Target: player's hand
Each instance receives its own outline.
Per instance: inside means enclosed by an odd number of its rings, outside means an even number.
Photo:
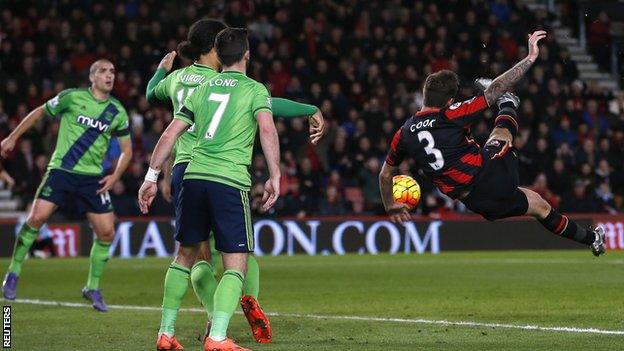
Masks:
[[[500,158],[504,156],[509,150],[513,144],[513,137],[511,133],[508,129],[502,128],[494,128],[489,139],[487,141],[485,145],[486,148],[491,147],[500,148],[500,151],[491,157],[492,160]]]
[[[140,189],[139,188],[138,198],[139,208],[143,214],[147,214],[152,203],[156,195],[157,191],[157,184],[153,182],[148,181],[144,181]]]
[[[162,179],[161,181],[160,179],[159,186],[160,190],[163,197],[167,202],[171,202],[172,200],[171,185],[170,181],[166,179]]]
[[[268,211],[276,202],[279,197],[280,191],[280,177],[272,177],[266,181],[262,198],[262,208],[263,212]]]
[[[538,44],[541,39],[545,38],[547,33],[543,30],[539,30],[534,32],[528,36],[528,53],[527,57],[533,61],[535,61],[537,58],[539,54],[539,48]]]
[[[485,143],[486,147],[491,145],[495,147],[500,147],[500,151],[495,154],[491,156],[491,160],[495,160],[501,158],[506,155],[512,145],[513,139],[510,137],[506,137],[501,134],[495,138],[491,138]],[[502,142],[502,146],[500,145]],[[508,134],[511,135],[511,133]]]
[[[104,177],[99,181],[99,184],[102,184],[101,188],[97,190],[96,194],[99,195],[106,192],[110,190],[118,179],[113,175],[108,175]]]
[[[309,117],[309,128],[310,140],[313,145],[317,145],[319,140],[321,139],[326,132],[325,122],[321,111],[318,109],[316,113]]]
[[[159,69],[164,68],[166,72],[167,72],[171,71],[173,64],[173,62],[177,54],[175,51],[170,51],[172,52],[167,53],[160,62],[158,66]]]
[[[393,223],[404,224],[402,223],[411,219],[407,206],[405,204],[395,203],[393,205],[386,209],[386,211],[390,217],[390,218]]]
[[[7,158],[9,155],[13,150],[15,146],[15,139],[14,141],[12,137],[7,137],[0,142],[0,156],[3,158]]]

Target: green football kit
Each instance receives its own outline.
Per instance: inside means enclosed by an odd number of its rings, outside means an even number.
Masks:
[[[97,191],[101,186],[99,182],[102,176],[104,158],[107,152],[111,138],[115,135],[120,138],[130,138],[128,116],[124,108],[119,101],[111,97],[105,100],[97,100],[88,88],[64,90],[56,96],[45,103],[44,108],[46,115],[60,117],[60,126],[56,146],[48,166],[48,170],[37,192],[37,197],[50,201],[60,206],[66,205],[70,197],[74,199],[78,212],[106,213],[113,210],[109,194],[105,193],[96,196]]]
[[[212,318],[214,310],[214,297],[217,286],[216,272],[223,270],[216,268],[221,265],[220,252],[215,249],[214,234],[210,236],[212,262],[200,260],[190,270],[173,263],[167,273],[165,280],[165,293],[163,297],[163,306],[160,332],[165,332],[173,336],[176,316],[181,302],[178,296],[183,296],[187,286],[184,282],[190,280],[197,296],[206,310],[208,317]],[[165,77],[166,71],[162,68],[158,69],[148,84],[146,95],[149,100],[171,100],[173,107],[174,113],[179,112],[186,98],[192,94],[200,85],[217,76],[218,72],[208,66],[196,63],[190,66],[176,70]],[[193,122],[191,127],[177,139],[174,149],[175,158],[172,173],[171,186],[176,212],[176,223],[181,223],[181,195],[183,177],[190,160],[198,133]],[[317,111],[317,107],[283,99],[272,99],[275,115],[286,118],[312,115]],[[250,255],[248,261],[243,294],[258,298],[259,290],[259,267],[255,258]],[[227,193],[233,192],[236,202],[234,208],[244,208],[243,204],[249,202],[249,197],[239,190],[227,187]],[[245,236],[251,232],[251,220],[248,206],[243,211],[243,221],[245,228]],[[215,196],[219,196],[219,192],[224,189],[213,189]],[[208,231],[202,234],[204,239]],[[218,183],[214,186],[221,188]],[[250,142],[253,146],[253,137]],[[200,217],[205,218],[206,213]]]
[[[62,208],[71,203],[76,207],[71,209],[80,213],[109,213],[114,211],[108,191],[98,195],[97,191],[103,186],[99,182],[102,178],[103,162],[113,135],[122,138],[130,138],[128,115],[120,102],[112,97],[102,100],[96,99],[89,88],[64,90],[44,104],[43,108],[46,114],[60,119],[60,125],[56,147],[48,165],[48,170],[37,191],[36,198],[51,202]],[[90,255],[90,265],[87,283],[82,292],[83,296],[93,302],[93,308],[106,313],[107,308],[102,299],[99,289],[100,278],[109,259],[109,251],[111,243],[94,239]],[[18,235],[7,277],[16,277],[20,275],[23,261],[29,249],[38,236],[39,229],[24,223]]]

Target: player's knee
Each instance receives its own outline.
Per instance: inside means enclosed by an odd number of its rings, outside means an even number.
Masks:
[[[207,241],[200,243],[199,253],[198,251],[197,259],[198,261],[202,260],[204,261],[211,262],[212,261],[211,252],[211,248],[208,242]]]
[[[33,210],[29,215],[27,219],[27,223],[30,227],[35,228],[40,228],[44,225],[47,220],[48,219],[46,214],[41,211]]]
[[[244,253],[223,253],[223,259],[224,269],[228,270],[229,269],[233,269],[241,272],[246,273],[247,269],[247,262],[248,254]]]
[[[551,207],[549,203],[545,200],[537,193],[533,191],[526,189],[521,189],[527,197],[528,202],[529,206],[528,209],[527,214],[537,218],[542,219],[546,217],[550,211]]]
[[[99,241],[104,242],[112,242],[114,238],[115,232],[113,227],[109,227],[111,228],[106,228],[98,231],[97,233],[96,231],[96,235]]]
[[[211,254],[209,248],[206,252],[206,250],[201,250],[197,256],[197,260],[200,261],[204,261],[211,262],[212,260]]]
[[[175,262],[181,265],[190,269],[194,264],[197,258],[198,254],[198,250],[197,246],[183,246],[181,245],[178,250],[175,260]]]

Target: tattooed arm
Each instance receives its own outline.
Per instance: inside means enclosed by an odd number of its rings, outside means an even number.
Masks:
[[[526,58],[517,63],[516,65],[504,73],[497,77],[485,91],[484,94],[489,106],[493,105],[498,98],[520,80],[533,64],[538,57],[539,51],[538,42],[547,35],[545,31],[537,31],[530,35],[528,40],[529,52]]]

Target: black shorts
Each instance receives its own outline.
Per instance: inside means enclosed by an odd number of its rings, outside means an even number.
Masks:
[[[511,148],[502,156],[493,160],[491,158],[502,151],[503,143],[495,141],[487,144],[482,148],[481,153],[483,157],[483,167],[476,180],[469,194],[460,201],[471,211],[481,215],[487,220],[492,221],[503,218],[525,215],[528,209],[528,200],[525,194],[519,189],[518,160],[516,148]]]
[[[108,213],[113,211],[110,195],[106,192],[99,195],[96,194],[97,190],[102,186],[99,182],[103,176],[86,175],[74,173],[58,169],[49,169],[37,190],[36,198],[44,199],[53,203],[60,207],[66,207],[75,203],[78,213]]]
[[[219,251],[229,253],[245,253],[254,251],[254,242],[253,227],[249,202],[249,192],[216,182],[205,180],[190,179],[183,181],[176,213],[176,240],[183,244],[194,244],[208,240],[210,232],[214,233],[215,241],[215,248]]]
[[[186,169],[188,165],[188,162],[183,162],[175,165],[172,170],[171,185],[171,190],[172,196],[176,217],[176,224],[179,220],[177,214],[182,211],[181,193],[182,187],[184,174]],[[213,263],[219,253],[215,248],[214,235],[208,234],[209,238],[212,258]],[[173,234],[175,240],[176,234],[176,230]]]
[[[187,161],[182,163],[179,163],[174,166],[172,170],[171,183],[171,189],[172,199],[176,213],[181,209],[180,193],[181,193],[182,186],[184,174],[188,165]]]

